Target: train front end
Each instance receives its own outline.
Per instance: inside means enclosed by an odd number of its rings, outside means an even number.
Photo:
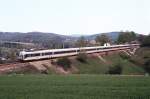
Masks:
[[[18,60],[19,59],[20,61],[24,61],[25,55],[25,51],[21,51],[19,54]]]

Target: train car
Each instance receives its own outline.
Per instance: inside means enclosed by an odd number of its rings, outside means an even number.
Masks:
[[[58,49],[45,50],[31,51],[21,51],[19,54],[19,59],[22,61],[27,61],[36,60],[45,59],[54,58],[67,56],[71,56],[76,55],[81,52],[84,51],[84,52],[89,54],[91,53],[95,53],[104,51],[108,51],[122,49],[127,49],[131,47],[132,46],[140,46],[136,44],[126,44],[124,45],[119,45],[103,46],[87,47],[76,48],[72,48]]]
[[[21,51],[19,55],[19,59],[23,61],[37,60],[42,59],[54,58],[58,57],[62,57],[68,55],[68,56],[71,55],[75,55],[77,52],[78,48],[68,48],[66,49],[58,49],[46,50],[32,51]]]

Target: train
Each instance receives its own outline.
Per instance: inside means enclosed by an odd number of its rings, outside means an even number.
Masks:
[[[75,48],[71,48],[57,49],[42,50],[32,51],[21,51],[19,54],[19,60],[24,61],[30,61],[44,59],[58,58],[59,57],[72,56],[76,55],[82,52],[89,54],[92,53],[96,53],[110,51],[114,50],[129,49],[132,47],[130,46],[139,46],[139,44],[126,44],[122,45],[116,45],[102,46],[86,47]]]

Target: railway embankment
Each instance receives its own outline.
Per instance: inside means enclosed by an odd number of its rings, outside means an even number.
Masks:
[[[22,72],[26,70],[30,70],[28,68],[30,67],[31,68],[29,64],[27,63],[21,63],[17,62],[19,63],[13,63],[5,64],[1,64],[0,69],[0,74],[5,74],[16,73],[19,72],[17,73]]]
[[[46,60],[31,62],[29,62],[30,65],[34,67],[38,72],[39,70],[39,73],[46,74],[68,74],[69,72],[70,71],[65,71],[62,67],[57,65],[58,64],[53,64],[52,62],[57,60],[55,59],[56,60],[52,60],[48,59],[50,60]]]
[[[30,74],[28,73],[35,74],[109,74],[109,69],[114,66],[119,65],[121,66],[121,70],[120,74],[125,75],[145,75],[146,71],[144,70],[143,65],[138,63],[139,62],[141,62],[138,59],[136,63],[136,59],[142,57],[142,59],[146,58],[148,57],[149,49],[144,49],[142,48],[138,50],[137,51],[134,56],[130,55],[129,55],[125,52],[121,51],[108,53],[94,54],[87,55],[86,60],[86,62],[79,61],[77,58],[79,56],[76,56],[68,57],[69,60],[71,64],[70,63],[70,68],[67,69],[67,70],[63,68],[64,67],[57,64],[58,59],[52,59],[36,61],[22,63],[8,64],[4,65],[0,65],[0,74],[13,74],[11,73],[20,74]],[[114,69],[113,67],[112,69]],[[145,53],[147,54],[144,54]]]

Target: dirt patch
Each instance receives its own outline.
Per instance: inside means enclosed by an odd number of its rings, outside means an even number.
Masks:
[[[29,64],[33,66],[35,68],[37,68],[35,69],[42,73],[49,74],[47,73],[51,72],[55,74],[70,74],[71,72],[71,71],[69,68],[66,72],[60,65],[59,67],[56,63],[56,59],[54,60],[45,60],[34,62],[30,62]]]

